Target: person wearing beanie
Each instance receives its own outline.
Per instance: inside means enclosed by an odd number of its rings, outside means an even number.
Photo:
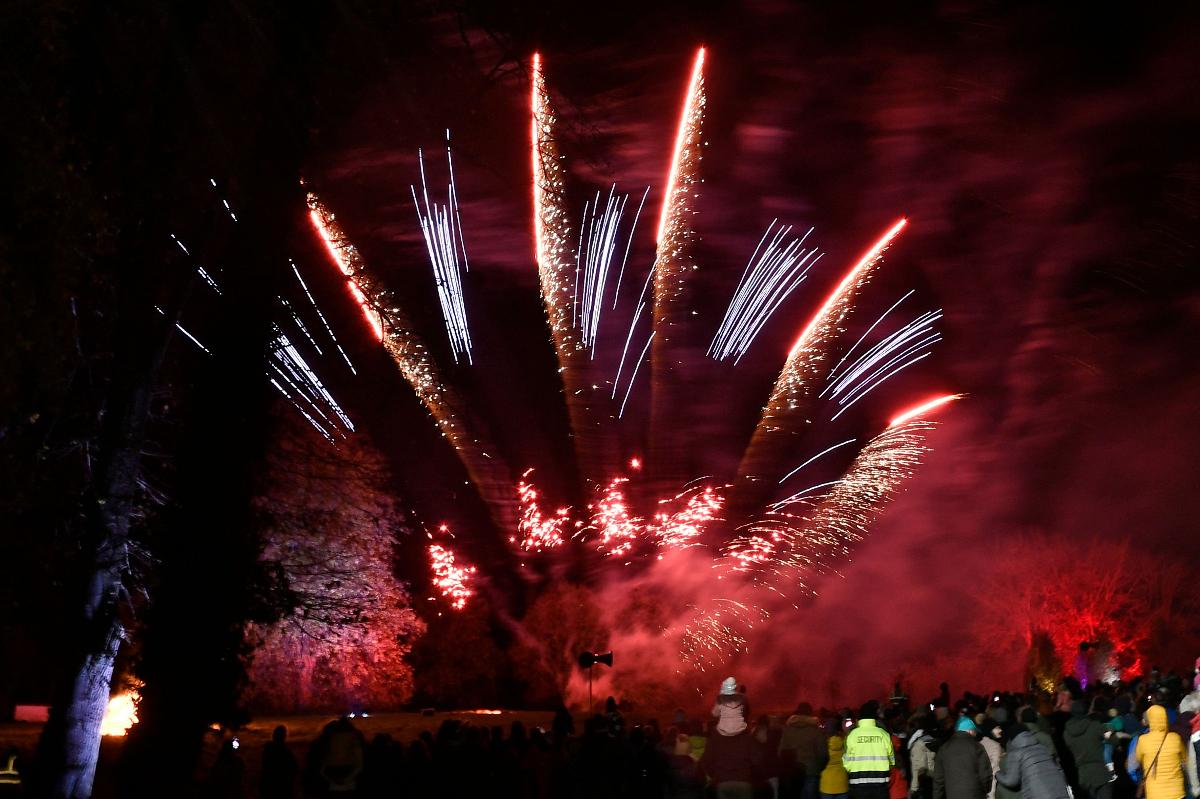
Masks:
[[[848,786],[851,799],[888,799],[891,770],[896,761],[890,734],[877,724],[878,703],[869,702],[861,708],[858,724],[849,730],[846,736],[843,763],[848,775]]]
[[[739,691],[737,682],[734,677],[728,677],[721,683],[719,696],[711,714],[718,720],[716,728],[719,734],[725,736],[734,736],[745,732],[748,728],[747,718],[749,714],[749,710],[745,695]]]
[[[1111,771],[1106,764],[1104,748],[1106,740],[1111,733],[1104,724],[1088,716],[1084,702],[1077,700],[1071,703],[1070,713],[1071,717],[1064,726],[1063,740],[1073,760],[1078,786],[1083,794],[1082,799],[1111,799],[1116,778],[1115,771]]]
[[[987,753],[978,740],[978,729],[970,717],[963,715],[958,718],[953,735],[940,747],[935,758],[934,779],[934,799],[986,799],[992,788],[993,776],[992,765]]]

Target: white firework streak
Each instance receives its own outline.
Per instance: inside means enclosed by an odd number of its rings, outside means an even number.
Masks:
[[[301,287],[321,322],[327,334],[339,352],[352,374],[357,374],[356,370],[352,363],[336,338],[329,323],[313,297],[294,262],[289,259],[289,262],[298,281]]]
[[[196,263],[195,268],[197,273],[212,290],[219,296],[223,295],[219,286],[211,274],[200,265]],[[191,253],[178,237],[174,234],[170,234],[171,238],[180,250],[191,259]]]
[[[591,348],[593,358],[607,284],[618,242],[618,233],[629,195],[616,195],[615,183],[610,189],[606,203],[601,211],[599,191],[590,209],[585,205],[580,244],[577,254],[576,306],[579,311],[574,315],[584,346]],[[632,241],[632,229],[628,237]]]
[[[841,408],[833,415],[835,419],[889,378],[930,355],[929,348],[941,340],[941,335],[933,327],[942,317],[941,310],[925,312],[869,349],[834,378],[822,393],[829,391],[829,397],[837,400]]]
[[[454,177],[448,130],[446,153],[449,171],[448,198],[445,204],[430,201],[422,151],[418,151],[424,210],[414,186],[410,187],[431,265],[453,357],[457,364],[462,356],[469,364],[473,363],[471,339],[464,300],[462,274],[469,270]]]
[[[813,231],[811,227],[798,239],[787,240],[793,226],[774,227],[779,220],[772,220],[747,264],[707,354],[719,361],[736,356],[735,363],[741,359],[770,317],[807,276],[808,271],[824,256],[814,248],[803,248],[803,243]],[[763,246],[769,236],[770,242]]]
[[[617,418],[622,418],[625,408],[630,396],[641,364],[645,359],[647,353],[656,334],[656,330],[650,334],[642,351],[634,367],[627,390]]]
[[[277,298],[284,308],[289,314],[295,325],[302,333],[319,356],[323,356],[323,352],[294,308],[286,299],[281,296]]]
[[[180,323],[177,321],[173,323],[175,328],[183,334],[201,350],[211,356],[212,352],[207,347],[201,343],[199,339],[191,333]],[[155,304],[154,308],[159,314],[165,317],[167,316],[166,312],[159,306]]]
[[[270,356],[274,368],[282,376],[311,402],[321,416],[332,421],[321,409],[322,405],[340,420],[341,425],[348,431],[353,432],[355,428],[348,416],[317,376],[315,372],[290,340],[277,325],[272,325],[273,338]]]
[[[267,376],[271,385],[275,387],[289,402],[325,439],[331,443],[336,443],[334,437],[310,414],[304,409],[270,372],[266,372]]]
[[[647,305],[647,296],[655,271],[655,266],[652,265],[648,273],[638,300],[638,306],[632,319],[613,383],[611,398],[614,399],[618,388],[620,377],[627,355],[630,343],[641,316]]]
[[[210,178],[210,184],[216,193],[228,215],[235,223],[239,221],[230,204],[221,194],[216,181],[215,178]]]

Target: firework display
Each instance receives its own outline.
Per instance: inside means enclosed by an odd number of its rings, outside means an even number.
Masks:
[[[645,586],[688,578],[690,599],[657,632],[676,645],[681,662],[704,672],[748,650],[754,630],[814,594],[819,576],[832,572],[915,471],[926,451],[932,413],[959,395],[938,396],[893,416],[891,425],[871,436],[827,440],[810,447],[820,408],[835,420],[900,372],[923,361],[940,340],[941,310],[927,311],[897,326],[892,316],[914,291],[896,301],[834,362],[834,351],[860,295],[908,220],[897,220],[841,277],[795,339],[772,391],[735,474],[675,480],[670,447],[697,447],[672,423],[692,376],[684,374],[684,319],[693,315],[687,285],[698,268],[691,255],[705,107],[703,48],[692,63],[662,197],[651,267],[629,312],[631,320],[599,356],[597,343],[606,331],[604,310],[617,308],[639,216],[652,189],[647,188],[632,215],[630,198],[614,185],[586,196],[579,231],[572,232],[566,166],[554,138],[556,118],[540,55],[533,56],[530,105],[534,253],[542,302],[558,366],[583,485],[574,504],[556,501],[536,483],[531,468],[501,486],[498,469],[479,477],[482,429],[467,433],[465,400],[454,391],[390,294],[373,277],[326,207],[310,196],[313,223],[368,324],[450,443],[458,450],[480,490],[504,491],[513,511],[498,526],[527,579],[536,582],[568,563],[581,564],[587,579],[618,585],[634,580]],[[739,362],[763,329],[824,257],[804,234],[774,218],[742,271],[722,319],[703,334],[712,360]],[[457,193],[451,174],[446,205],[429,201],[422,161],[420,195],[412,188],[454,360],[471,358],[463,294],[468,275]],[[476,572],[443,542],[428,545],[433,585],[453,610],[465,608],[475,591]],[[628,421],[625,411],[640,374],[648,371],[652,404],[646,434],[649,458],[614,455]],[[761,499],[745,502],[745,484],[752,483]]]
[[[447,547],[437,543],[432,543],[427,547],[433,575],[433,584],[454,609],[462,610],[475,592],[471,585],[476,570],[475,566],[463,565],[458,562],[455,554]]]
[[[469,424],[464,401],[444,380],[428,348],[395,298],[372,276],[359,252],[349,240],[331,212],[315,194],[309,193],[308,200],[312,224],[334,263],[345,278],[347,289],[360,308],[362,315],[420,401],[433,419],[441,434],[455,450],[497,524],[509,529],[516,522],[515,503],[512,494],[513,482],[506,466],[489,454],[496,448],[489,445],[483,433]]]
[[[415,185],[410,187],[433,272],[453,357],[456,364],[462,356],[470,364],[472,346],[463,293],[463,273],[469,271],[469,267],[454,176],[452,155],[447,131],[446,155],[449,174],[447,191],[448,201],[443,205],[430,201],[422,151],[418,151],[422,192],[419,200]]]

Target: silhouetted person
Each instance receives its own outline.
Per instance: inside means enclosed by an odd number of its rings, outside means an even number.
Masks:
[[[245,795],[244,785],[245,765],[237,751],[238,743],[236,738],[224,742],[205,782],[204,796],[213,799],[242,799]]]
[[[299,768],[296,758],[286,743],[287,727],[280,725],[273,730],[272,740],[264,746],[262,757],[262,769],[260,781],[260,795],[262,799],[291,799],[295,796],[296,780]]]
[[[356,790],[358,779],[364,764],[364,749],[361,735],[348,718],[342,718],[326,727],[327,736],[325,741],[319,768],[319,773],[323,780],[325,789],[332,795],[340,795],[351,794]]]

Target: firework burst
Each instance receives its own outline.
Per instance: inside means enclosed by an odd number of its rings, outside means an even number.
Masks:
[[[533,56],[530,92],[530,153],[534,254],[542,303],[563,386],[575,453],[590,501],[575,500],[578,509],[548,500],[526,471],[515,483],[487,467],[479,432],[467,433],[465,401],[447,385],[433,358],[390,295],[376,282],[327,209],[311,197],[312,220],[364,317],[468,469],[489,506],[510,503],[513,511],[499,527],[533,580],[544,565],[582,562],[590,580],[665,580],[685,572],[691,594],[664,628],[685,662],[704,672],[748,649],[754,629],[814,592],[819,577],[832,571],[916,470],[928,449],[929,415],[959,395],[936,397],[894,416],[891,426],[869,438],[840,476],[803,487],[796,475],[837,451],[848,458],[860,438],[848,438],[805,457],[820,398],[839,416],[899,372],[921,362],[939,340],[940,310],[922,314],[889,332],[890,316],[912,291],[881,315],[834,365],[830,355],[860,296],[908,220],[897,220],[843,275],[802,329],[790,350],[736,473],[685,481],[669,472],[680,464],[679,453],[697,447],[677,420],[694,378],[684,367],[690,316],[689,282],[699,267],[692,258],[705,106],[704,49],[695,54],[680,113],[655,234],[653,263],[632,308],[628,332],[614,336],[612,365],[596,355],[607,308],[616,308],[636,225],[650,190],[644,192],[627,230],[624,225],[630,197],[613,187],[588,199],[581,216],[573,216],[566,198],[567,172],[554,135],[558,123],[540,55]],[[773,220],[746,264],[719,325],[704,333],[709,357],[736,363],[823,256],[789,225]],[[471,358],[457,257],[466,262],[453,178],[445,206],[429,202],[422,172],[423,210],[418,211],[454,353]],[[627,473],[617,467],[622,420],[639,375],[650,371],[651,402],[646,443],[647,465],[635,456]],[[429,544],[435,586],[457,610],[466,604],[475,574],[444,543]],[[575,233],[569,220],[582,220]]]

